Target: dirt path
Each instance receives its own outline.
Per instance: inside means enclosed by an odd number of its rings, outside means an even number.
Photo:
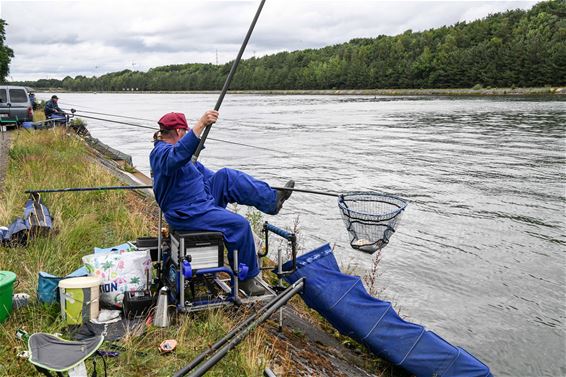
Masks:
[[[5,132],[0,132],[0,188],[3,187],[3,182],[6,172],[8,164],[8,153],[10,145],[11,139],[11,133]]]

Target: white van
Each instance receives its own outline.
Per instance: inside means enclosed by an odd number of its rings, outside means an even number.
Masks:
[[[29,96],[29,94],[25,87],[19,86],[14,86],[0,85],[0,123],[4,124],[9,123],[21,124],[22,122],[33,121],[33,111],[31,102]]]

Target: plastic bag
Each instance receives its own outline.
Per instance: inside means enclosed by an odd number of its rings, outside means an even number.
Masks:
[[[113,251],[105,253],[98,253],[85,256],[81,259],[88,270],[90,275],[98,277],[102,280],[101,287],[101,303],[108,306],[121,308],[125,292],[143,290],[147,288],[148,282],[151,277],[151,259],[148,249],[128,252],[119,252]]]

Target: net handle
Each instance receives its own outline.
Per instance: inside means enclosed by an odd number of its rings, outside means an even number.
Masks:
[[[280,190],[285,191],[291,191],[298,192],[315,194],[320,195],[336,197],[341,197],[344,195],[342,194],[338,194],[338,193],[322,191],[293,188],[271,186],[272,189]]]

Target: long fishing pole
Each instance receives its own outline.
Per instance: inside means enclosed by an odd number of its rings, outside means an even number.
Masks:
[[[260,4],[253,19],[237,56],[226,79],[220,95],[214,108],[217,112],[219,110],[225,95],[228,89],[239,63],[258,19],[265,2],[265,0],[261,0]],[[211,125],[207,125],[204,130],[199,143],[195,152],[191,159],[193,163],[197,161],[200,153],[204,146],[204,143],[207,137],[211,127]]]
[[[148,119],[144,118],[133,117],[129,116],[112,114],[97,112],[82,110],[77,110],[75,109],[76,112],[99,115],[114,117],[127,119],[138,120],[142,121],[155,122],[155,120]]]
[[[125,125],[135,127],[153,130],[153,131],[157,131],[158,129],[154,127],[134,123],[126,122],[115,120],[89,116],[85,115],[78,115],[78,116],[89,119],[97,120]],[[214,138],[210,138],[211,140],[230,144],[263,150],[277,153],[282,154],[289,155],[289,153],[265,147],[262,147],[243,143],[230,141],[222,139]],[[71,109],[72,115],[80,111]]]
[[[69,110],[74,110],[74,112],[79,113],[85,113],[99,115],[108,116],[114,118],[120,118],[137,120],[154,123],[155,121],[154,119],[142,118],[116,114],[88,111],[77,109],[77,107],[83,107],[81,106],[76,106]],[[213,140],[212,137],[211,140]],[[227,118],[222,118],[225,119]]]
[[[154,131],[158,131],[156,127],[148,126],[127,122],[115,120],[89,116],[85,115],[78,115],[81,117],[89,119],[104,121],[114,123],[121,124],[129,126],[142,128],[149,129]],[[74,114],[78,111],[74,109],[71,109],[71,113]]]

